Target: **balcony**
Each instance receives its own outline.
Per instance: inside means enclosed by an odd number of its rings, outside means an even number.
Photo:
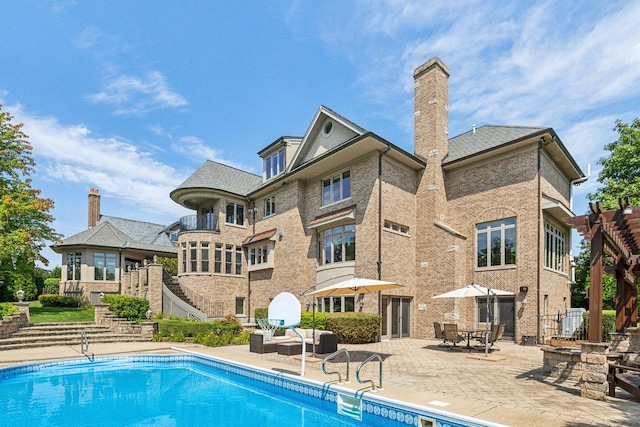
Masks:
[[[202,215],[191,215],[185,216],[179,219],[180,232],[186,231],[203,230],[219,231],[215,215],[216,214],[210,213]]]

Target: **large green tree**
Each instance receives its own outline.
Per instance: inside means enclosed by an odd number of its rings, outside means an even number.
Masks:
[[[32,148],[28,141],[28,137],[21,131],[22,125],[12,123],[13,117],[0,106],[0,282],[0,301],[16,300],[15,292],[22,287],[28,299],[34,298],[37,294],[35,278],[36,274],[36,260],[47,266],[48,261],[40,254],[47,241],[57,240],[59,236],[50,225],[54,219],[50,213],[53,206],[53,200],[41,198],[39,190],[32,188],[30,176],[35,170],[35,163],[32,157]]]
[[[593,202],[599,201],[603,210],[619,209],[619,199],[629,197],[631,206],[640,206],[640,118],[636,118],[632,123],[628,124],[618,120],[614,129],[618,134],[618,139],[604,147],[608,154],[597,162],[603,167],[598,176],[599,188],[594,192],[587,195],[588,199]],[[590,245],[583,241],[581,245],[581,252],[574,260],[576,264],[576,284],[572,288],[572,305],[587,308],[588,289],[590,285],[589,269],[590,263]],[[603,308],[613,310],[616,291],[616,283],[615,278],[605,275],[603,279]]]

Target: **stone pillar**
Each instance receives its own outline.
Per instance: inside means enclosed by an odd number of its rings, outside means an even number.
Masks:
[[[126,295],[131,295],[131,272],[127,272],[122,275],[121,282],[121,294]]]
[[[147,297],[146,293],[148,281],[148,267],[144,266],[146,267],[141,267],[139,270],[139,276],[138,278],[139,282],[138,295],[137,295],[139,298],[146,299]]]
[[[148,299],[150,306],[150,310],[155,314],[162,313],[162,296],[163,274],[163,266],[159,264],[153,263],[148,266]]]
[[[109,308],[109,305],[104,303],[99,303],[94,305],[95,310],[94,321],[96,324],[100,325],[104,325],[105,323],[105,317],[112,314]]]
[[[629,352],[640,353],[640,328],[635,327],[631,328],[626,328],[625,333],[629,338],[629,346],[627,350],[625,350]]]
[[[139,278],[139,269],[135,269],[130,272],[131,278],[131,290],[130,295],[137,297],[139,297],[139,291],[140,287]]]
[[[19,311],[23,325],[24,326],[28,325],[30,323],[29,302],[14,302],[13,305],[19,308]]]
[[[630,335],[627,333],[612,333],[612,341],[609,347],[610,352],[620,353],[621,352],[625,352],[629,351],[630,345]]]
[[[583,370],[582,374],[581,395],[583,397],[595,400],[605,400],[607,394],[608,388],[607,376],[608,372],[608,366],[607,355],[609,352],[608,343],[603,343],[581,342],[581,358]]]

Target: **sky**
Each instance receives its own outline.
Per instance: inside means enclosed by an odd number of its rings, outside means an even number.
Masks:
[[[615,121],[629,123],[640,114],[640,2],[636,1],[367,1],[151,1],[71,1],[9,0],[2,3],[0,38],[0,104],[28,134],[36,164],[32,185],[55,202],[53,227],[66,238],[87,229],[87,194],[92,187],[100,190],[102,214],[168,225],[189,212],[171,200],[168,194],[207,160],[218,161],[260,175],[263,164],[257,152],[282,136],[303,136],[321,104],[406,150],[413,153],[413,69],[437,55],[449,68],[449,137],[486,124],[553,127],[585,174],[590,170],[590,180],[574,188],[574,213],[587,213],[586,195],[598,188],[597,177],[605,144],[616,141]],[[46,248],[43,252],[51,267],[61,264],[61,256]]]

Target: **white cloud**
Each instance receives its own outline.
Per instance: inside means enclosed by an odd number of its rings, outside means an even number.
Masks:
[[[53,180],[63,183],[82,183],[89,187],[99,188],[107,196],[113,195],[145,212],[162,213],[172,217],[184,214],[184,210],[167,196],[187,177],[172,167],[155,160],[152,155],[121,139],[93,137],[89,129],[82,125],[64,125],[52,117],[39,117],[29,114],[19,105],[5,107],[15,118],[15,122],[24,123],[24,129],[33,147],[33,153],[39,163],[39,175],[46,174],[49,180]]]
[[[215,149],[208,146],[201,138],[194,136],[184,136],[177,139],[177,142],[171,144],[171,149],[177,153],[184,155],[193,161],[198,162],[202,162],[209,160],[221,163],[250,172],[254,172],[252,167],[248,167],[228,160],[222,157],[222,150]]]
[[[115,115],[138,115],[159,109],[180,107],[188,104],[187,100],[169,87],[164,77],[160,72],[151,71],[144,78],[122,75],[112,79],[101,92],[89,95],[89,99],[96,103],[104,103],[116,106]]]

